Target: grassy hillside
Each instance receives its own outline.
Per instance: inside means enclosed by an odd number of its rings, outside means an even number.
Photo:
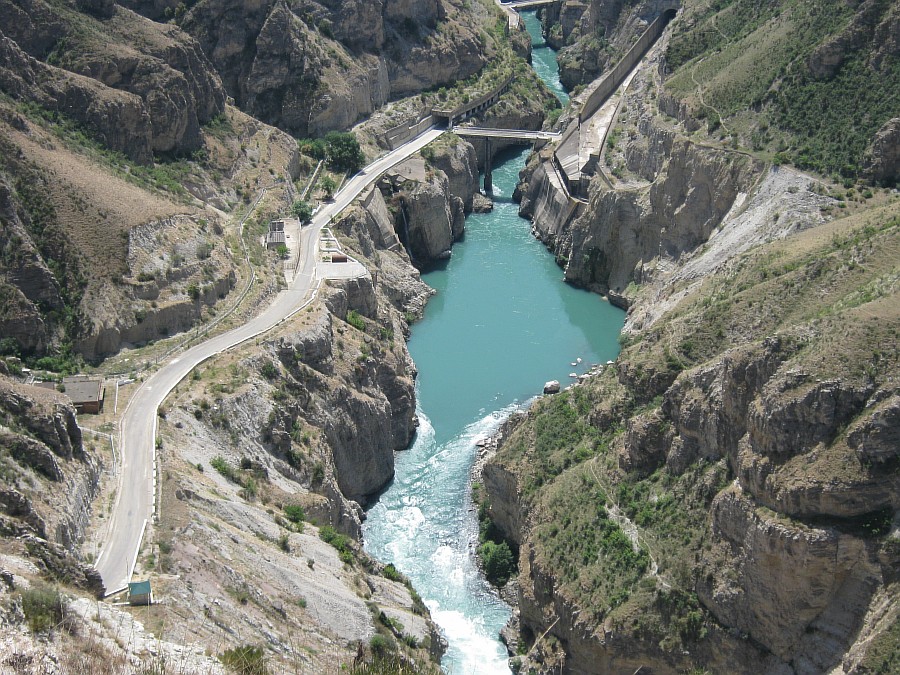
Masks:
[[[616,630],[633,654],[678,670],[688,667],[711,667],[734,647],[722,644],[737,627],[716,618],[716,607],[697,595],[710,579],[736,573],[728,559],[712,566],[704,562],[723,535],[711,521],[713,502],[739,478],[746,492],[754,492],[759,516],[792,529],[825,528],[865,541],[887,561],[897,545],[888,535],[891,510],[882,510],[877,484],[896,491],[896,457],[866,459],[850,436],[880,406],[897,394],[895,375],[900,367],[900,199],[883,196],[839,219],[747,252],[696,286],[649,329],[627,336],[617,366],[557,396],[543,398],[518,425],[493,460],[517,475],[522,509],[528,514],[520,564],[533,578],[519,583],[540,588],[551,569],[555,611],[568,606],[586,631]],[[785,433],[792,440],[766,459],[765,488],[753,482],[745,443],[765,445],[769,440],[741,437],[740,400],[759,396],[746,410],[749,417],[758,406],[779,420],[784,406],[801,406]],[[824,381],[846,392],[863,392],[862,400],[840,404],[833,421],[825,421],[802,403]],[[858,516],[815,500],[816,485],[841,484],[856,501]],[[897,654],[896,630],[886,630],[868,661],[890,664]],[[751,367],[723,383],[717,378],[748,359]],[[772,349],[777,351],[776,366],[767,360]]]
[[[850,3],[834,0],[812,3],[790,0],[762,3],[751,0],[719,0],[711,3],[687,2],[666,50],[666,64],[671,74],[665,85],[668,92],[687,103],[694,116],[705,118],[711,131],[737,145],[807,169],[851,179],[861,176],[864,154],[881,125],[900,114],[900,56],[896,39],[890,38],[900,24],[900,8],[889,0]]]

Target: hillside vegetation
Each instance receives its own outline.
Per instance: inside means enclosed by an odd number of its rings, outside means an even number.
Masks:
[[[900,389],[896,377],[900,363],[900,198],[892,187],[898,177],[898,5],[890,2],[685,2],[629,86],[599,166],[608,180],[593,179],[586,204],[571,218],[554,216],[552,168],[535,157],[524,173],[523,212],[543,214],[533,225],[572,283],[603,293],[629,308],[617,363],[554,396],[545,397],[504,428],[497,453],[483,470],[485,514],[518,554],[518,647],[513,662],[520,672],[633,673],[643,667],[655,673],[889,673],[900,663],[897,635]],[[557,22],[563,58],[574,82],[592,80],[591,53],[610,64],[668,3],[563,3],[558,16],[548,9],[544,24]]]
[[[895,376],[900,366],[900,201],[891,202],[749,251],[691,289],[649,329],[631,332],[615,366],[567,391],[539,402],[516,424],[487,471],[511,472],[519,485],[522,533],[502,521],[510,496],[496,490],[488,499],[503,506],[494,512],[521,551],[520,567],[529,578],[519,599],[523,619],[551,610],[566,629],[595,636],[593,645],[560,645],[552,640],[534,649],[548,659],[560,658],[575,672],[581,672],[585,651],[606,655],[611,673],[647,664],[663,673],[698,667],[713,672],[762,672],[754,666],[739,667],[734,660],[751,653],[769,670],[780,660],[807,664],[794,672],[823,672],[833,666],[852,646],[878,586],[891,595],[900,548],[889,535],[900,489],[897,428],[900,394]],[[770,560],[759,551],[767,527],[803,544],[800,550],[769,550]],[[823,595],[805,587],[804,576],[818,573],[837,576],[839,588]],[[898,646],[888,632],[881,639],[877,659],[896,659]],[[829,559],[827,540],[854,552],[852,560]],[[751,644],[731,637],[736,632],[753,637]],[[896,621],[896,605],[880,620]],[[555,611],[546,606],[547,593],[555,596]],[[598,637],[613,630],[613,643]]]
[[[891,118],[900,116],[900,45],[896,37],[900,28],[900,9],[894,1],[876,0],[849,3],[837,0],[811,3],[791,0],[763,3],[746,0],[721,0],[710,3],[686,3],[665,53],[667,70],[666,91],[688,105],[689,114],[705,120],[711,132],[736,144],[816,172],[853,179],[872,173],[872,158],[865,155],[877,133]],[[874,179],[892,181],[880,174]]]

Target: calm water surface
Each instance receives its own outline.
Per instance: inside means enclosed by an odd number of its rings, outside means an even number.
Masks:
[[[491,214],[473,215],[467,219],[465,240],[455,245],[451,259],[444,268],[422,276],[438,293],[428,304],[423,320],[413,326],[409,347],[418,368],[419,431],[411,448],[397,455],[395,481],[368,513],[363,533],[367,550],[379,560],[392,563],[412,580],[450,644],[441,666],[454,675],[508,673],[506,650],[497,637],[511,611],[479,573],[474,556],[478,528],[470,497],[468,479],[476,453],[476,441],[496,429],[505,415],[537,394],[548,379],[570,382],[569,373],[584,373],[592,364],[615,358],[624,314],[595,295],[564,285],[561,272],[543,246],[531,236],[529,222],[519,217],[511,196],[528,151],[519,150],[498,161],[493,173],[495,208]]]

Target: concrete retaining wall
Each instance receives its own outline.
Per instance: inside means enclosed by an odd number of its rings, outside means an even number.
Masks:
[[[506,80],[492,90],[481,96],[471,100],[451,110],[441,110],[437,109],[433,110],[433,115],[437,117],[446,119],[451,127],[455,124],[465,119],[474,114],[483,110],[497,102],[501,95],[508,90],[515,76],[511,74]]]
[[[395,149],[410,139],[413,138],[426,130],[437,122],[437,120],[434,115],[430,114],[423,117],[413,125],[401,124],[386,131],[382,137],[384,142],[391,151]]]
[[[579,116],[580,121],[583,122],[590,118],[619,86],[627,75],[635,66],[660,36],[667,25],[675,15],[675,10],[667,10],[652,22],[628,52],[604,78],[589,96],[584,105]]]

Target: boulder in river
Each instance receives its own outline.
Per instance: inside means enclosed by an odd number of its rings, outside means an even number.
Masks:
[[[560,390],[560,385],[559,381],[555,380],[550,381],[546,382],[543,388],[543,394],[557,394]]]

